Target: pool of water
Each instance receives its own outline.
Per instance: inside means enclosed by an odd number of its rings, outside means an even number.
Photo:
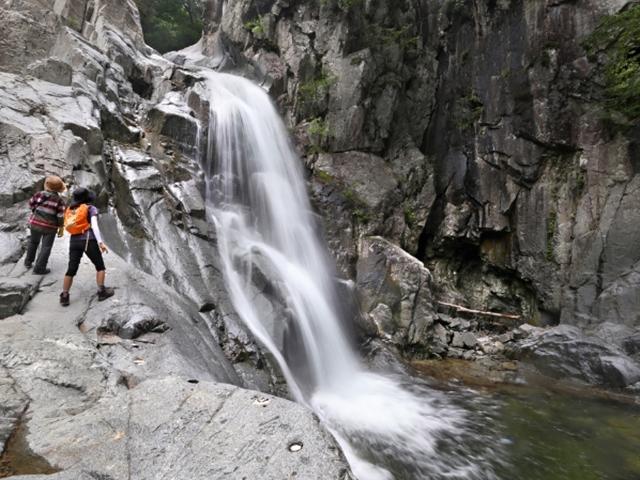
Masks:
[[[640,398],[562,384],[548,379],[546,384],[539,380],[516,385],[477,383],[469,387],[461,383],[443,382],[443,378],[431,369],[427,378],[436,388],[445,389],[451,401],[463,407],[470,417],[469,430],[463,441],[489,443],[475,449],[479,454],[478,461],[491,465],[493,475],[487,477],[503,480],[640,480]],[[465,365],[453,365],[441,363],[440,374],[451,375]],[[472,445],[467,445],[462,453],[472,451]],[[415,478],[424,478],[418,474]]]
[[[16,429],[8,440],[4,451],[0,456],[0,478],[10,477],[16,475],[29,475],[42,474],[46,475],[55,473],[60,470],[54,468],[43,458],[36,455],[30,450],[27,440],[27,429],[24,423],[20,422]]]
[[[544,480],[640,480],[640,407],[611,400],[568,395],[550,391],[523,388],[519,391],[498,392],[493,395],[498,406],[497,425],[507,458],[503,464],[497,466],[496,471],[500,479]]]

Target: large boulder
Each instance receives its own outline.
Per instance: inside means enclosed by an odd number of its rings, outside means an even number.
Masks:
[[[532,365],[542,373],[553,377],[565,379],[577,379],[593,385],[616,388],[624,388],[640,382],[640,364],[620,349],[604,341],[600,338],[586,335],[577,327],[565,325],[551,328],[536,330],[525,339],[511,347],[511,353],[517,358]]]
[[[403,350],[418,355],[426,353],[427,333],[435,319],[435,314],[431,289],[431,275],[421,262],[398,247],[379,237],[368,237],[361,240],[357,265],[356,287],[359,293],[362,310],[379,335],[391,341]]]

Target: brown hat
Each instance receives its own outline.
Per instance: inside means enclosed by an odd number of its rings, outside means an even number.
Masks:
[[[66,191],[66,186],[60,177],[54,175],[46,177],[44,185],[45,190],[56,192],[60,193]]]

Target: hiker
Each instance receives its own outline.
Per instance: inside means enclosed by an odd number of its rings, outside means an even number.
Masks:
[[[65,207],[65,200],[59,195],[66,190],[66,186],[60,177],[52,175],[45,178],[44,190],[34,194],[28,202],[32,213],[29,219],[30,233],[30,238],[24,263],[26,268],[32,268],[38,247],[40,246],[40,251],[33,270],[33,274],[42,275],[50,273],[47,265],[57,232],[59,238],[63,236],[63,222]]]
[[[87,255],[96,268],[96,281],[98,289],[97,294],[98,300],[102,301],[114,295],[114,290],[105,286],[105,267],[102,254],[109,252],[102,239],[98,224],[98,209],[92,204],[95,200],[95,196],[90,190],[81,187],[74,189],[71,202],[64,214],[64,227],[71,235],[70,243],[68,268],[63,281],[63,290],[60,296],[60,304],[67,307],[70,302],[70,289],[79,266],[83,254]]]

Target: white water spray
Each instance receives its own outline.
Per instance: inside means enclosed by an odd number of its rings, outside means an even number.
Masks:
[[[438,452],[439,441],[461,435],[465,420],[463,410],[448,406],[443,394],[429,390],[419,395],[393,378],[367,372],[347,341],[340,316],[333,265],[317,235],[298,157],[291,146],[285,127],[266,93],[248,80],[239,77],[211,72],[206,74],[211,106],[206,169],[209,213],[216,226],[225,279],[236,311],[255,336],[276,359],[296,400],[312,408],[341,443],[356,476],[361,480],[392,479],[394,474],[400,478],[490,478],[477,476],[470,461]],[[266,279],[272,297],[281,309],[267,312],[264,303],[257,303],[256,278]]]

